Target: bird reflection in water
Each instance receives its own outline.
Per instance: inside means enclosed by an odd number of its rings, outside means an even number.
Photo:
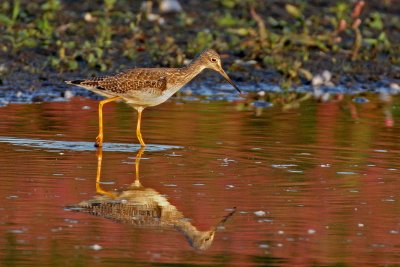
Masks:
[[[191,223],[174,205],[170,204],[166,197],[155,190],[151,188],[145,187],[141,184],[139,176],[139,168],[141,157],[144,151],[143,148],[138,151],[135,161],[135,181],[125,189],[118,191],[107,191],[101,188],[101,184],[102,148],[99,148],[97,152],[98,166],[97,164],[96,187],[96,191],[99,195],[89,200],[83,201],[76,205],[68,206],[68,210],[78,211],[113,220],[117,222],[131,224],[140,227],[150,227],[175,229],[182,232],[192,247],[199,250],[205,250],[210,247],[214,239],[217,229],[223,225],[235,212],[235,208],[214,226],[209,231],[200,231],[194,226]]]

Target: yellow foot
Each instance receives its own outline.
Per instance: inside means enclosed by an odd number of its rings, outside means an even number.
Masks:
[[[102,147],[103,140],[103,136],[102,135],[98,135],[96,138],[95,147]]]

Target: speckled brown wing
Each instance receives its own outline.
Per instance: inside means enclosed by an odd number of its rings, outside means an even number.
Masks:
[[[79,80],[69,81],[66,83],[74,84],[94,91],[107,93],[113,95],[121,95],[138,92],[145,92],[159,95],[167,89],[167,77],[170,69],[153,68],[136,68],[118,74],[113,76],[97,77],[85,80]]]
[[[149,69],[137,68],[118,74],[114,76],[105,77],[101,79],[96,81],[96,89],[108,91],[117,94],[126,94],[134,91],[149,92],[157,95],[162,93],[163,91],[167,89],[167,74],[160,69]]]

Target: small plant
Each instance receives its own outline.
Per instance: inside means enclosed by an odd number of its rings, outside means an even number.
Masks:
[[[137,52],[141,49],[143,49],[140,44],[143,40],[144,35],[139,25],[140,25],[142,19],[142,15],[140,12],[139,14],[135,16],[135,21],[131,21],[129,24],[129,30],[131,34],[131,36],[124,39],[122,48],[124,52],[123,53],[124,56],[132,60],[136,59],[137,57]]]
[[[24,28],[20,29],[18,26],[18,18],[22,12],[21,9],[20,0],[14,0],[10,18],[4,14],[0,14],[0,20],[6,27],[5,33],[0,36],[0,40],[2,39],[3,41],[8,42],[9,46],[3,46],[2,49],[8,51],[10,47],[12,52],[15,55],[19,49],[23,47],[33,47],[37,45],[37,41],[35,37],[37,34],[37,30],[29,27]]]
[[[259,43],[261,48],[265,48],[270,45],[270,43],[268,39],[268,36],[269,34],[263,19],[261,17],[256,11],[254,6],[251,6],[250,9],[250,13],[253,19],[257,22],[259,39]]]
[[[341,3],[337,4],[334,10],[336,13],[338,23],[336,28],[331,35],[331,39],[332,45],[334,45],[342,42],[343,38],[339,36],[348,28],[352,30],[354,34],[354,39],[352,47],[351,56],[351,60],[355,61],[358,57],[359,52],[362,46],[363,37],[360,28],[362,21],[360,17],[362,11],[365,5],[365,1],[358,1],[354,6],[353,11],[352,9],[351,17],[346,16],[346,11],[350,9],[347,4]]]
[[[104,9],[102,13],[99,17],[96,28],[97,33],[96,34],[96,43],[98,47],[102,48],[106,48],[111,46],[112,42],[112,35],[113,35],[111,23],[111,12],[114,7],[116,0],[104,0]]]
[[[359,27],[363,21],[359,18],[360,16],[365,3],[364,1],[358,1],[355,6],[352,13],[353,23],[351,24],[351,28],[352,28],[355,34],[355,38],[354,40],[353,47],[351,55],[351,58],[353,61],[357,59],[362,43],[362,35]]]
[[[199,31],[196,36],[192,42],[188,43],[187,51],[191,54],[193,55],[198,53],[207,48],[209,48],[212,46],[213,42],[213,35],[208,31]]]
[[[76,54],[71,51],[75,51],[76,47],[77,47],[76,43],[72,41],[68,42],[63,42],[59,39],[56,43],[57,47],[57,53],[55,56],[51,56],[49,57],[50,65],[54,68],[63,71],[65,70],[70,71],[74,71],[78,69],[78,63],[76,59]]]
[[[4,14],[0,14],[0,21],[4,26],[5,24],[6,32],[12,32],[14,27],[16,23],[21,10],[20,0],[14,0],[13,2],[13,6],[10,17]]]
[[[103,5],[104,9],[100,11],[93,13],[97,16],[96,19],[96,30],[94,36],[94,41],[86,40],[80,48],[75,54],[75,58],[80,57],[84,59],[88,64],[89,67],[98,69],[100,71],[106,71],[109,64],[105,59],[108,50],[112,45],[112,39],[113,33],[111,17],[111,12],[114,7],[116,0],[104,0]],[[93,16],[90,13],[89,17]]]
[[[185,56],[183,52],[176,43],[174,38],[170,37],[167,37],[160,42],[157,38],[153,38],[149,40],[146,44],[147,48],[147,52],[152,56],[153,60],[157,62],[161,59],[161,65],[166,66],[181,66],[184,62]]]
[[[48,0],[48,1],[41,5],[41,9],[42,13],[40,17],[36,20],[36,27],[40,33],[38,37],[40,37],[43,41],[45,45],[50,45],[53,41],[53,37],[55,32],[55,28],[53,24],[52,23],[61,7],[61,5],[60,0]]]
[[[388,60],[389,64],[399,64],[400,47],[397,43],[398,35],[391,33],[398,30],[400,20],[390,12],[384,11],[395,5],[393,1],[382,3],[384,9],[377,9],[368,14],[363,13],[367,1],[354,1],[354,6],[349,1],[327,2],[323,5],[314,6],[308,1],[300,0],[288,2],[280,1],[273,2],[249,0],[222,0],[204,1],[204,6],[216,8],[212,11],[196,10],[189,4],[178,14],[155,14],[159,11],[155,6],[152,11],[163,23],[154,23],[141,12],[134,15],[128,1],[104,0],[91,3],[89,11],[74,4],[74,9],[64,10],[70,7],[60,0],[45,0],[28,2],[27,0],[9,0],[0,2],[0,53],[17,56],[22,49],[31,48],[23,55],[34,61],[46,55],[48,60],[33,65],[43,67],[50,66],[59,71],[73,71],[86,62],[88,68],[103,71],[111,67],[117,68],[125,64],[127,59],[131,60],[146,59],[149,54],[153,64],[173,66],[181,65],[185,58],[191,58],[204,49],[212,47],[225,54],[229,54],[237,59],[234,64],[242,70],[253,68],[277,70],[286,81],[286,88],[292,83],[313,77],[310,71],[327,62],[331,68],[337,67],[342,73],[357,72],[349,60]],[[119,62],[113,66],[110,62]]]
[[[97,46],[89,41],[85,41],[80,52],[76,56],[82,55],[80,56],[85,59],[89,66],[93,68],[96,68],[101,71],[105,71],[107,69],[107,65],[105,61],[104,60],[104,49],[100,47]]]
[[[220,4],[224,7],[229,8],[233,8],[239,4],[241,2],[238,0],[220,0]]]

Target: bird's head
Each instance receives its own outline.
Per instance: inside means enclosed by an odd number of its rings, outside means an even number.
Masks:
[[[212,69],[220,74],[240,93],[241,93],[241,91],[233,82],[223,69],[221,63],[221,59],[219,55],[215,50],[211,49],[207,49],[200,54],[199,58],[201,61],[202,65],[206,68]]]

